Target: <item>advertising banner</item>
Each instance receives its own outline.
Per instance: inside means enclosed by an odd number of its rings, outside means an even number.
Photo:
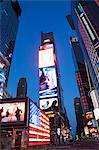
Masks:
[[[94,115],[96,120],[99,120],[99,108],[95,108],[94,111]]]
[[[25,109],[25,102],[16,102],[14,103],[8,103],[0,104],[0,117],[1,115],[0,119],[1,123],[17,122],[19,122],[24,121]]]
[[[47,67],[52,66],[54,66],[55,65],[54,60],[53,48],[49,48],[51,49],[41,50],[39,52],[39,68]]]
[[[46,112],[54,110],[52,111],[58,111],[58,99],[56,98],[51,98],[49,99],[44,99],[40,100],[40,108],[44,111]]]
[[[14,126],[21,125],[26,125],[27,115],[26,105],[27,105],[25,97],[24,99],[20,99],[10,98],[8,99],[2,99],[0,102],[0,123],[2,127]]]
[[[98,95],[96,90],[92,90],[90,93],[91,98],[93,103],[94,109],[99,107],[98,104]]]
[[[42,68],[39,69],[39,74],[40,86],[40,90],[39,95],[40,93],[40,98],[43,98],[49,96],[57,96],[57,82],[56,75],[56,71],[54,66],[50,67]]]

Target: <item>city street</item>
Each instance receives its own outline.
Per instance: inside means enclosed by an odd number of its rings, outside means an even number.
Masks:
[[[99,10],[99,0],[0,0],[0,75],[0,150],[99,150],[99,16],[98,18]]]
[[[42,147],[43,146],[35,147],[34,149],[34,147],[29,150],[66,150],[64,149],[71,150],[99,150],[99,140],[89,139],[86,140],[83,140],[78,142],[77,140],[77,142],[66,145],[54,146],[55,145],[49,146],[44,146]]]

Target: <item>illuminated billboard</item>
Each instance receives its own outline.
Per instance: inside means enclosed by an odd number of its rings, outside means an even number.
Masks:
[[[27,114],[26,113],[26,99],[22,100],[21,98],[20,100],[14,99],[15,100],[11,99],[7,99],[9,100],[5,99],[5,101],[3,98],[0,102],[0,123],[2,127],[7,127],[9,124],[9,126],[12,125],[10,126],[16,125],[25,124]]]
[[[39,69],[39,73],[40,87],[40,92],[39,90],[40,98],[42,98],[52,96],[57,96],[57,84],[56,71],[54,66],[50,66],[52,67],[40,68]]]
[[[44,99],[40,100],[40,108],[44,111],[48,112],[49,111],[58,111],[58,98],[51,98],[49,99]]]
[[[39,53],[39,68],[47,67],[50,66],[54,66],[55,65],[54,61],[54,57],[53,50],[52,48],[50,49],[44,50],[40,50]]]
[[[41,109],[37,107],[31,99],[30,102],[30,108],[29,123],[29,146],[38,145],[50,144],[50,128],[49,117],[46,115],[45,114],[42,110],[39,110]]]
[[[5,75],[6,77],[6,75],[4,70],[0,68],[0,86],[3,82],[4,85],[6,78]]]
[[[4,70],[1,68],[0,69],[0,98],[4,97],[3,96],[3,90],[6,78],[6,74]]]
[[[94,109],[97,108],[98,108],[98,95],[96,90],[92,90],[90,93],[91,98],[93,103]]]
[[[95,108],[94,111],[94,115],[96,120],[99,120],[99,108]]]
[[[93,113],[94,112],[89,112],[87,113],[86,114],[86,119],[89,120],[94,118]]]

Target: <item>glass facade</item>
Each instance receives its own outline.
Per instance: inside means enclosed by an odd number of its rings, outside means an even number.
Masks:
[[[98,7],[95,1],[74,1],[76,2],[72,2],[72,9],[71,13],[75,26],[75,27],[81,46],[84,56],[84,57],[89,69],[93,84],[95,89],[97,90],[99,96],[99,71],[98,67],[99,61],[99,18],[97,17],[98,11]],[[99,97],[98,99],[98,104],[99,102]]]
[[[1,95],[0,93],[1,97],[3,93],[2,92],[2,88],[6,87],[7,85],[8,78],[10,69],[10,67],[12,59],[13,53],[16,37],[17,32],[18,28],[19,21],[18,17],[21,15],[21,11],[20,6],[19,7],[18,1],[14,1],[8,0],[10,1],[0,1],[0,6],[1,4],[0,11],[0,91]]]
[[[77,37],[71,37],[70,39],[72,47],[72,49],[73,59],[75,64],[76,78],[80,94],[81,98],[82,102],[81,100],[83,107],[83,109],[85,113],[89,111],[92,111],[93,107],[91,99],[88,95],[89,95],[90,88],[87,74],[86,69],[86,68],[83,55],[79,42]],[[91,88],[92,86],[92,81],[91,83]]]

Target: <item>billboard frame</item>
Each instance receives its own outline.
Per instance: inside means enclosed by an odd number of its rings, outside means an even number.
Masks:
[[[0,104],[2,104],[6,103],[4,104],[8,103],[23,102],[25,102],[25,110],[24,117],[24,121],[21,121],[17,123],[18,122],[11,122],[7,123],[9,122],[5,123],[7,122],[1,123],[0,121],[0,127],[1,129],[6,128],[21,128],[25,127],[23,128],[28,127],[28,121],[29,107],[29,98],[27,97],[23,98],[19,98],[15,97],[17,98],[10,98],[4,99],[0,99]]]

